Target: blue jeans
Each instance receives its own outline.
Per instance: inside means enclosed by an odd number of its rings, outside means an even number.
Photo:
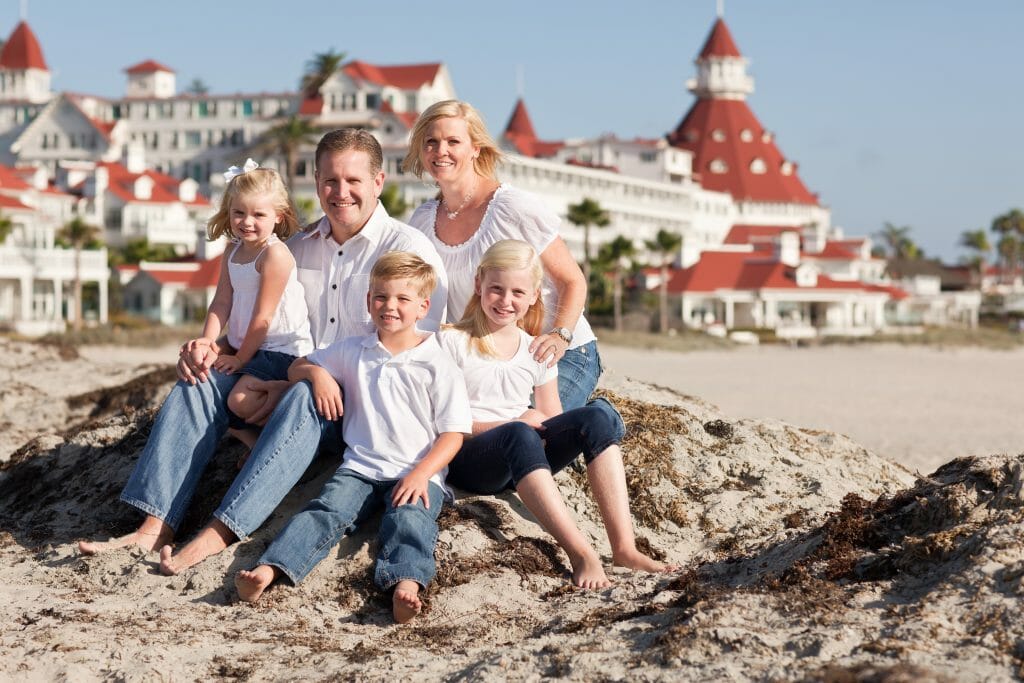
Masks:
[[[596,341],[592,341],[579,347],[568,350],[558,364],[558,390],[563,410],[567,411],[584,406],[597,385],[602,369]]]
[[[200,480],[228,426],[227,397],[240,375],[226,375],[214,370],[207,381],[193,385],[179,381],[168,395],[154,423],[147,443],[121,495],[121,500],[163,521],[176,530],[186,512]]]
[[[383,506],[384,511],[378,536],[379,545],[373,579],[380,589],[387,590],[403,580],[413,580],[425,589],[435,575],[434,549],[438,533],[437,520],[444,502],[443,489],[432,482],[428,483],[429,510],[421,500],[395,508],[391,501],[391,491],[398,482],[394,480],[377,481],[341,467],[325,485],[318,498],[310,502],[303,511],[294,516],[259,559],[258,563],[277,567],[295,584],[301,582],[318,563],[323,560],[344,535],[351,533]]]
[[[340,423],[326,420],[317,412],[310,383],[303,381],[292,385],[282,397],[262,431],[244,466],[233,482],[214,515],[240,539],[246,538],[263,523],[297,482],[315,457],[322,442],[329,448],[341,452]]]
[[[517,487],[522,478],[536,469],[549,469],[554,475],[582,454],[588,464],[610,446],[619,442],[626,432],[620,416],[605,399],[597,399],[589,405],[560,414],[545,421],[543,430],[537,430],[522,422],[510,422],[489,430],[466,441],[449,466],[447,483],[469,492],[488,495]]]
[[[226,397],[239,377],[212,371],[208,381],[193,386],[180,382],[174,387],[161,409],[142,454],[121,496],[122,500],[163,521],[176,531],[187,510],[201,477],[227,428]],[[289,388],[275,409],[245,465],[232,484],[215,516],[223,522],[241,539],[260,526],[301,476],[316,454],[320,440],[330,436],[340,446],[335,425],[322,419],[316,411],[309,384],[299,383]]]

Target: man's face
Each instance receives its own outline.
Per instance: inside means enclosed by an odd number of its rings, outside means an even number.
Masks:
[[[316,173],[317,192],[321,207],[333,227],[351,235],[361,229],[373,214],[383,187],[384,175],[383,171],[372,173],[368,154],[362,151],[351,149],[346,151],[324,153],[319,161]]]

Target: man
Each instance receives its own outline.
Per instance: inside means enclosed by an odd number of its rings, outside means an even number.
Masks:
[[[343,128],[326,134],[316,147],[315,178],[323,219],[287,242],[296,260],[297,276],[304,289],[314,343],[321,349],[347,336],[370,334],[374,328],[365,305],[371,268],[381,254],[394,250],[416,252],[440,274],[428,316],[420,324],[422,329],[436,331],[443,319],[448,284],[438,253],[422,233],[390,217],[378,200],[384,181],[381,146],[369,132]],[[179,380],[162,407],[145,448],[120,498],[148,515],[135,532],[103,543],[80,541],[80,552],[91,554],[132,544],[151,551],[171,543],[200,479],[228,425],[227,396],[238,377],[209,371],[218,354],[227,350],[217,345],[184,344],[177,367]],[[334,424],[319,417],[307,384],[278,381],[259,384],[268,396],[263,409],[249,419],[253,424],[268,420],[259,440],[208,526],[175,556],[165,553],[161,568],[170,574],[182,570],[257,529],[296,482],[315,455],[321,439],[338,440]]]

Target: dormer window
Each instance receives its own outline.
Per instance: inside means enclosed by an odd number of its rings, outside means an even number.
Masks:
[[[754,138],[753,132],[749,129],[745,129],[741,130],[740,135],[740,139],[744,142],[752,142]]]
[[[762,132],[761,138],[762,142],[767,144],[772,142],[774,137],[772,133],[766,130]]]
[[[726,135],[724,131],[720,129],[714,129],[711,134],[712,140],[716,142],[724,142],[726,139]]]
[[[755,174],[763,174],[767,172],[767,167],[763,159],[759,157],[752,159],[750,166],[750,171]]]
[[[713,173],[719,174],[723,174],[728,172],[728,166],[724,160],[717,158],[711,161],[709,165],[709,170]]]
[[[780,170],[782,174],[787,176],[792,175],[794,168],[792,162],[786,160],[781,163]]]

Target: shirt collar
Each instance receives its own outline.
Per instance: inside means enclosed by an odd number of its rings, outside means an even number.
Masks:
[[[403,361],[408,362],[420,360],[431,357],[440,347],[435,334],[431,333],[418,345],[392,358],[402,358]],[[361,347],[368,349],[378,348],[384,353],[390,355],[390,353],[379,340],[378,334],[376,331],[362,338]]]

